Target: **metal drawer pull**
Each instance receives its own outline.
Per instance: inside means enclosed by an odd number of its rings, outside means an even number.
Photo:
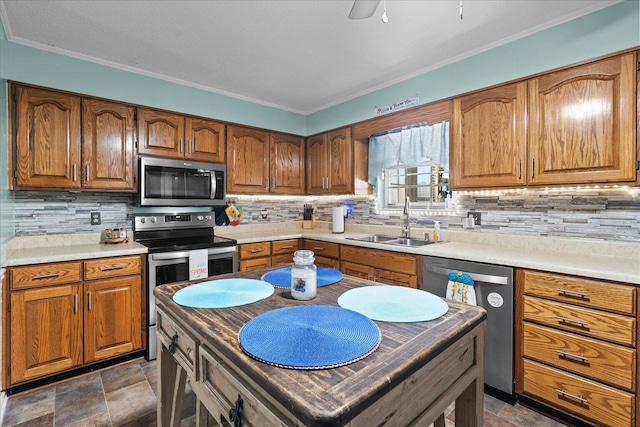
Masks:
[[[325,249],[322,247],[313,246],[315,247],[312,249],[317,250],[321,251]]]
[[[281,249],[291,249],[294,247],[291,245],[287,245],[289,246],[282,246]]]
[[[78,294],[74,294],[74,313],[78,313]]]
[[[561,323],[569,323],[576,324],[582,327],[586,327],[588,324],[588,322],[580,320],[567,318],[562,316],[557,316],[557,320]]]
[[[86,166],[86,181],[89,182],[90,180],[90,171],[89,167],[90,167],[88,163]]]
[[[176,332],[171,339],[168,349],[171,354],[175,354],[176,348],[176,342],[178,338],[178,334]]]
[[[241,412],[243,405],[243,400],[239,394],[236,402],[234,408],[229,409],[229,419],[233,424],[234,427],[242,427],[242,417]]]
[[[101,271],[107,271],[123,269],[126,267],[123,265],[117,265],[115,266],[103,267]]]
[[[555,391],[563,397],[567,397],[578,401],[581,403],[586,404],[588,403],[588,400],[580,396],[573,395],[569,393],[568,393],[564,390],[559,389],[555,389]]]
[[[60,276],[60,273],[52,273],[50,274],[46,274],[35,276],[33,278],[34,280],[50,278],[55,278]]]
[[[561,356],[577,359],[581,361],[582,362],[588,362],[588,357],[582,356],[567,352],[563,350],[556,350],[557,353]]]
[[[557,292],[562,295],[563,294],[567,296],[574,296],[586,299],[588,298],[588,293],[584,292],[581,292],[559,288],[558,287]]]
[[[254,249],[249,252],[251,253],[257,253],[262,252],[265,250],[263,249]]]
[[[92,310],[92,293],[90,292],[88,292],[88,309],[89,311]]]

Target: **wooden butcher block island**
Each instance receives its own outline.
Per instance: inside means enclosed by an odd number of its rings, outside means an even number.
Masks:
[[[257,316],[274,309],[310,305],[337,306],[337,298],[345,292],[358,287],[377,285],[373,282],[344,275],[339,283],[319,288],[317,297],[309,301],[292,300],[289,289],[276,288],[273,295],[257,302],[232,308],[214,309],[191,308],[179,305],[171,299],[177,291],[195,282],[185,282],[157,287],[155,291],[158,308],[158,426],[180,425],[184,385],[188,378],[197,399],[196,417],[198,425],[206,425],[211,417],[219,423],[240,426],[427,426],[434,421],[443,422],[441,415],[450,403],[456,402],[455,422],[457,426],[482,426],[483,406],[483,364],[485,311],[477,307],[451,303],[446,314],[432,321],[408,323],[375,322],[381,333],[381,343],[375,352],[360,360],[337,368],[313,370],[299,370],[276,367],[256,360],[244,353],[239,344],[239,332],[246,323]],[[215,277],[258,279],[271,269],[264,269]]]

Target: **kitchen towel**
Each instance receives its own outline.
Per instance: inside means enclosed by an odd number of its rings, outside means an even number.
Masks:
[[[471,305],[477,305],[476,300],[476,295],[474,287],[474,282],[470,275],[459,271],[449,273],[448,278],[448,282],[446,294],[447,299]]]

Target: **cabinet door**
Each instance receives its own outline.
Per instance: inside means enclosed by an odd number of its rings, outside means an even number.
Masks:
[[[346,194],[353,193],[353,149],[351,139],[351,128],[345,128],[338,130],[329,132],[327,136],[328,141],[329,157],[329,192],[333,194]]]
[[[89,282],[85,282],[85,305],[84,354],[85,364],[142,349],[141,288],[142,288],[140,276],[132,276],[128,277]]]
[[[239,262],[239,271],[248,271],[267,267],[271,266],[271,257],[264,257],[262,258],[258,258],[240,261]]]
[[[123,104],[93,99],[82,99],[83,113],[82,118],[83,130],[82,153],[82,187],[90,189],[115,190],[120,191],[135,191],[134,176],[134,108]]]
[[[79,189],[81,184],[80,177],[80,97],[71,95],[15,85],[15,124],[16,128],[14,178],[14,189],[52,188]]]
[[[226,151],[225,129],[225,125],[211,120],[187,117],[185,122],[186,136],[186,149],[185,158],[198,161],[218,163],[224,163]]]
[[[14,384],[70,369],[81,365],[83,360],[82,349],[83,323],[81,284],[75,284],[34,289],[11,293],[10,328],[11,366],[10,383]]]
[[[349,262],[341,262],[341,271],[343,274],[359,278],[373,281],[375,277],[375,269],[371,267],[353,263]]]
[[[235,126],[229,126],[227,130],[227,192],[239,193],[260,194],[269,193],[269,133],[266,131]]]
[[[180,115],[167,112],[138,108],[138,136],[139,140],[138,149],[138,153],[142,155],[151,155],[166,158],[176,158],[180,159],[184,158],[184,117]]]
[[[318,135],[307,138],[306,170],[307,180],[307,194],[324,194],[328,192],[328,143],[325,135]]]
[[[527,92],[526,81],[483,91],[454,99],[451,150],[451,165],[452,185],[453,189],[495,187],[521,185],[525,184],[526,168],[526,106]]]
[[[304,138],[295,136],[276,133],[271,133],[271,148],[270,183],[272,193],[279,194],[288,194],[301,195],[305,194],[305,149]]]
[[[635,180],[636,138],[635,96],[636,92],[635,52],[545,75],[529,80],[529,121],[530,167],[529,182],[533,184],[556,184],[631,181]]]

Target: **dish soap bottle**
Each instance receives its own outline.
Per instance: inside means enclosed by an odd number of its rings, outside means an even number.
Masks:
[[[433,233],[433,241],[436,242],[440,241],[440,221],[435,221]]]
[[[309,300],[315,298],[317,293],[317,271],[314,262],[314,252],[309,250],[300,250],[295,252],[293,260],[294,264],[291,269],[291,295],[294,299],[303,300]]]

